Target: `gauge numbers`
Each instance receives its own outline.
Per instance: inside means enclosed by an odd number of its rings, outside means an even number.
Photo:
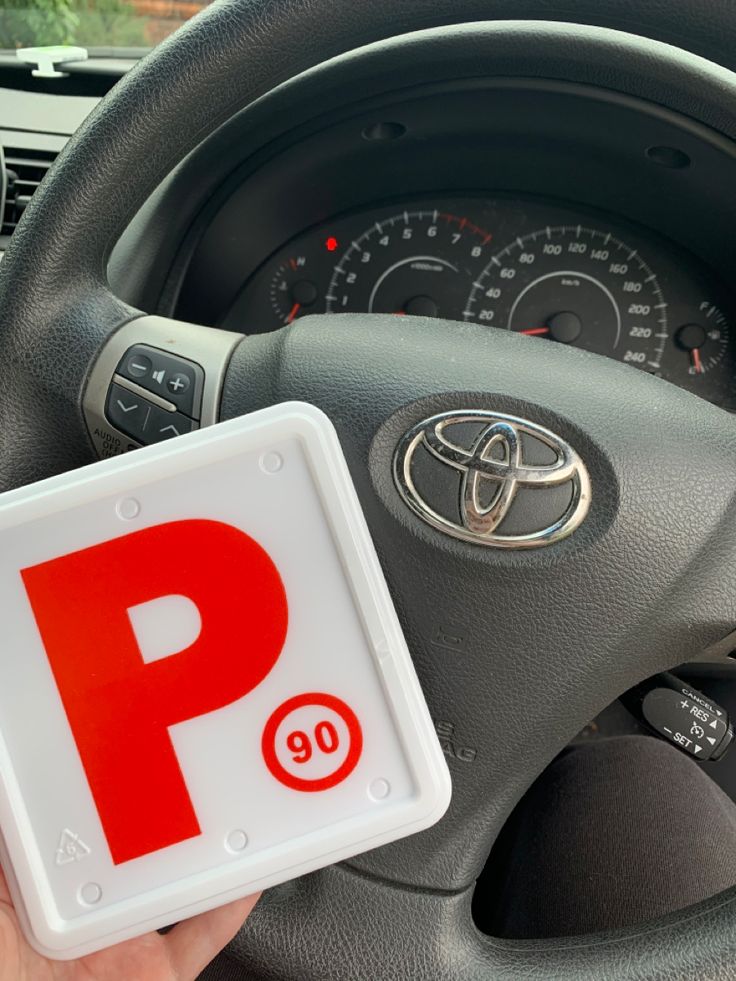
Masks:
[[[437,318],[468,322],[529,335],[531,343],[555,342],[607,356],[653,374],[736,411],[735,354],[730,336],[734,299],[697,260],[638,228],[609,217],[538,200],[472,196],[440,196],[396,202],[329,218],[296,236],[271,256],[249,282],[226,318],[227,329],[256,333],[292,326],[303,317],[321,313],[394,314],[398,331],[405,331],[404,316]],[[344,329],[370,331],[370,319],[346,320]],[[570,370],[585,370],[576,358]]]
[[[326,298],[326,310],[332,313],[361,311],[460,319],[473,271],[487,262],[491,234],[465,218],[437,210],[404,211],[390,217],[376,221],[352,241],[334,269]]]
[[[463,315],[466,319],[580,347],[615,358],[655,373],[661,370],[663,356],[668,338],[667,307],[656,276],[637,251],[608,232],[577,225],[562,225],[540,229],[515,240],[490,260],[474,281]]]

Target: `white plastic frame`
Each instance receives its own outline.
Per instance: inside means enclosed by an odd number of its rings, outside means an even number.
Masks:
[[[40,529],[69,527],[79,514],[94,516],[103,504],[112,513],[119,502],[134,495],[143,505],[141,516],[145,527],[147,493],[163,481],[176,476],[183,498],[196,474],[255,453],[261,462],[283,446],[299,446],[362,627],[366,652],[345,653],[364,661],[367,653],[381,685],[383,728],[392,727],[413,791],[382,807],[363,793],[358,811],[331,817],[328,797],[322,827],[224,863],[221,857],[210,866],[172,882],[171,871],[148,862],[140,892],[99,908],[82,909],[73,916],[60,915],[58,897],[52,888],[53,864],[47,849],[42,855],[24,792],[22,767],[9,748],[12,739],[7,704],[0,690],[0,856],[22,926],[36,949],[50,957],[70,959],[171,923],[429,827],[445,813],[451,794],[450,777],[334,428],[323,412],[310,405],[293,401],[7,493],[0,498],[0,611],[5,631],[13,628],[12,617],[32,618],[32,611],[3,603],[3,583],[28,560],[17,557],[18,543],[33,541],[37,555]],[[78,549],[117,536],[90,531],[85,519]],[[0,688],[19,666],[5,663],[0,649]],[[248,488],[235,486],[234,500]],[[137,529],[120,526],[118,517],[118,534]],[[293,802],[298,814],[299,794]]]

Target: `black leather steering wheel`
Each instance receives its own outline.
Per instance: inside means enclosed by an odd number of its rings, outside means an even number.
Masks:
[[[226,419],[281,400],[303,399],[324,408],[337,426],[433,716],[474,752],[452,763],[454,799],[447,816],[428,832],[271,891],[230,949],[258,978],[307,979],[603,978],[724,977],[736,973],[736,891],[641,929],[551,942],[503,942],[479,935],[470,918],[471,887],[507,814],[534,778],[585,722],[639,679],[692,658],[730,633],[736,623],[736,432],[732,416],[660,380],[599,357],[472,325],[408,318],[353,316],[311,317],[274,334],[243,339],[235,348],[223,379],[220,415]],[[450,0],[372,0],[232,0],[216,4],[152,53],[114,89],[71,141],[21,221],[0,271],[0,486],[6,489],[90,462],[93,456],[82,410],[83,396],[106,351],[123,329],[142,342],[169,332],[183,352],[208,330],[147,318],[115,297],[106,283],[106,262],[113,244],[152,189],[191,149],[234,114],[301,72],[355,47],[411,30],[517,11],[517,4]],[[538,551],[506,552],[459,542],[422,523],[403,503],[392,480],[393,451],[408,428],[434,413],[463,407],[511,413],[550,428],[572,444],[586,463],[593,485],[588,518],[571,538]],[[582,36],[602,65],[621,61],[667,98],[668,73],[690,72],[694,102],[708,107],[722,134],[736,136],[736,80],[729,72],[695,58],[676,64],[669,49],[610,31],[531,23],[478,24],[462,36],[472,41],[477,74],[513,74],[514,56],[534,45],[570,64]],[[459,657],[432,643],[439,629],[452,630],[464,639]],[[702,6],[696,0],[678,9],[683,31],[701,22]],[[581,19],[581,3],[556,4],[556,18]],[[638,25],[655,32],[655,4],[646,16],[636,4]],[[452,31],[417,39],[427,45],[453,43]],[[628,3],[605,9],[610,24],[627,15]],[[545,15],[546,3],[528,2],[525,13]],[[309,85],[309,73],[289,84]]]

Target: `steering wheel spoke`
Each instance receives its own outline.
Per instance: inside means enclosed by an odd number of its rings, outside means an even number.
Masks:
[[[102,459],[188,433],[217,421],[222,384],[228,361],[241,335],[155,316],[140,316],[126,323],[106,341],[94,365],[85,390],[83,404],[85,419],[96,451]]]

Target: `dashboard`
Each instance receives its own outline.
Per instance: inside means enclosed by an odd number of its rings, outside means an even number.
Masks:
[[[240,124],[236,117],[224,128],[220,146],[201,149],[202,165],[195,159],[157,192],[116,249],[110,267],[111,282],[120,295],[139,308],[250,335],[276,330],[305,315],[363,311],[477,322],[487,328],[523,332],[534,343],[570,344],[651,372],[730,411],[736,411],[736,294],[732,285],[736,155],[716,133],[645,98],[644,79],[628,87],[635,97],[569,81],[465,78],[456,58],[440,84],[440,62],[431,62],[432,84],[414,64],[410,74],[401,49],[394,53],[407,87],[396,91],[373,80],[352,86],[350,65],[337,66],[328,90],[342,96],[326,102],[306,96],[301,108],[286,94],[288,127],[275,141],[265,121],[276,113],[265,103],[259,126]],[[38,182],[36,159],[51,162],[99,99],[0,88],[0,145],[29,172],[16,169],[26,195]],[[291,124],[325,102],[325,113],[300,128]],[[517,68],[544,74],[539,52]],[[574,64],[547,73],[564,77]]]
[[[430,196],[408,197],[334,217],[299,233],[261,262],[219,324],[226,329],[255,334],[278,329],[301,317],[317,313],[373,312],[475,322],[489,328],[519,332],[539,343],[556,343],[580,347],[666,379],[726,408],[736,408],[733,396],[734,355],[730,324],[734,323],[733,299],[706,267],[659,236],[605,213],[530,197],[438,193]]]

